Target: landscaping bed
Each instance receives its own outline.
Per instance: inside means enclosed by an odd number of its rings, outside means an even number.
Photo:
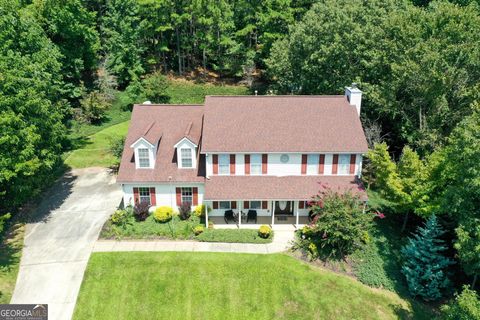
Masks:
[[[260,255],[250,254],[170,252],[113,252],[92,254],[82,284],[74,314],[74,319],[233,319],[388,319],[407,318],[424,319],[423,314],[414,314],[408,301],[402,299],[392,292],[370,288],[348,277],[309,265],[283,254]]]
[[[265,243],[271,243],[273,239],[273,230],[268,238],[264,238],[260,237],[257,229],[208,229],[196,237],[197,240],[204,242],[215,242],[238,243],[256,243],[260,244]]]

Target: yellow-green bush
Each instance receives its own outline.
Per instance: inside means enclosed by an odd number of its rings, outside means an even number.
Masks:
[[[194,227],[193,230],[194,234],[197,235],[198,235],[204,232],[204,227],[202,225],[198,225]]]
[[[261,225],[263,226],[260,226],[258,233],[259,236],[265,239],[269,238],[272,232],[272,230],[269,226],[265,225]]]
[[[207,209],[209,213],[211,210],[212,209],[208,207],[204,204],[200,205],[197,205],[194,211],[195,216],[200,217],[204,217]]]
[[[154,213],[154,217],[155,221],[165,223],[163,222],[167,222],[171,220],[173,214],[173,210],[171,207],[167,206],[161,206],[156,209]]]

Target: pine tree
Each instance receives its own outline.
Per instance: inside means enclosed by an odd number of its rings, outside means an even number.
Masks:
[[[402,271],[406,278],[410,293],[414,296],[419,296],[427,301],[438,300],[449,287],[450,289],[451,283],[448,277],[447,267],[453,263],[451,259],[447,258],[443,254],[447,248],[440,237],[445,233],[439,224],[436,217],[432,216],[426,223],[424,227],[419,227],[417,233],[414,237],[409,239],[408,244],[401,249],[405,260]]]

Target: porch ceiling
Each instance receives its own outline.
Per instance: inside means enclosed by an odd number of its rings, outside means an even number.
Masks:
[[[205,187],[205,200],[307,200],[319,192],[321,187],[320,184],[328,186],[336,190],[342,191],[351,190],[356,193],[361,193],[362,199],[367,200],[366,194],[358,179],[352,176],[286,176],[282,177],[270,176],[213,176],[206,180]]]

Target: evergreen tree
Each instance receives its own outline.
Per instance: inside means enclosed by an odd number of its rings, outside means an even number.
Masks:
[[[414,237],[409,239],[408,244],[402,248],[402,253],[405,259],[402,271],[406,278],[407,282],[408,288],[412,296],[418,296],[427,301],[437,300],[442,297],[443,293],[450,288],[451,283],[448,277],[447,267],[453,263],[452,260],[444,256],[444,253],[447,248],[444,243],[445,242],[439,238],[445,233],[439,224],[435,215],[429,218],[424,227],[419,227],[417,233]]]

